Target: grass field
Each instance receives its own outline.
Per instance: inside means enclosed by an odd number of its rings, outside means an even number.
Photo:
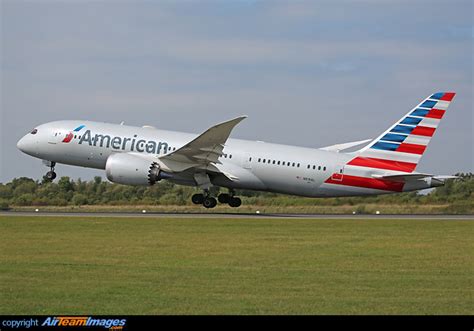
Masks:
[[[365,203],[338,205],[319,205],[315,204],[307,205],[289,205],[285,203],[270,205],[257,205],[247,204],[244,200],[244,204],[238,208],[232,208],[228,206],[219,204],[216,208],[211,209],[207,209],[193,205],[119,205],[115,206],[109,205],[60,206],[12,206],[10,210],[19,211],[33,211],[38,208],[41,211],[64,212],[112,212],[116,211],[125,212],[140,212],[144,210],[151,212],[205,213],[254,213],[258,210],[262,213],[282,213],[286,214],[290,213],[323,214],[353,214],[354,211],[358,214],[375,214],[376,210],[383,214],[474,214],[474,203],[463,203],[461,207],[454,204],[437,204],[439,205],[405,203],[401,204]]]
[[[365,220],[201,219],[6,217],[0,217],[0,314],[474,314],[474,222],[458,220]]]

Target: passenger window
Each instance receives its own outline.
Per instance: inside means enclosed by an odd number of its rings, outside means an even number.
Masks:
[[[313,164],[313,170],[317,169],[316,168],[315,164],[314,166]]]
[[[297,165],[298,169],[300,167],[300,163],[298,163]]]
[[[263,159],[263,163],[266,163],[266,159]]]
[[[279,160],[277,164],[280,165],[280,161]]]
[[[249,162],[251,162],[252,158],[251,156],[249,159]]]
[[[258,162],[261,162],[261,158],[260,159],[259,157]]]
[[[321,166],[318,166],[318,170],[321,170]]]
[[[274,159],[272,163],[275,164],[276,164],[276,161]]]
[[[307,165],[307,169],[310,169],[310,165]]]
[[[295,163],[293,161],[292,166],[293,167],[295,167]]]
[[[326,171],[326,166],[324,166],[323,169],[323,171]]]
[[[232,157],[231,153],[229,156],[229,159],[233,158]]]

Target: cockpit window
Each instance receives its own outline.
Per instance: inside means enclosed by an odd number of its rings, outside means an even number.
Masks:
[[[33,135],[37,133],[39,131],[37,129],[33,129],[31,132],[32,135],[33,133]]]

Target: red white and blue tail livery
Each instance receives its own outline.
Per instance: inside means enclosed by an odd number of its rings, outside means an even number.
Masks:
[[[414,172],[419,162],[455,95],[453,92],[438,92],[425,99],[368,145],[355,153],[353,158],[345,165],[343,178],[337,178],[339,174],[333,174],[325,183],[386,191],[393,191],[400,192],[405,190],[412,190],[412,184],[418,184],[420,180],[428,179],[432,180],[434,176]]]
[[[27,154],[44,160],[52,168],[45,177],[51,180],[55,179],[54,164],[59,163],[92,168],[104,169],[108,179],[113,182],[132,185],[154,185],[163,179],[177,184],[195,186],[203,191],[193,196],[192,202],[212,209],[217,203],[214,186],[229,188],[229,193],[221,193],[218,198],[220,203],[226,203],[233,207],[240,207],[241,201],[235,194],[235,189],[257,190],[311,197],[351,196],[413,191],[443,185],[445,180],[454,176],[438,176],[416,172],[416,168],[419,162],[455,95],[451,92],[439,92],[429,96],[377,138],[319,148],[308,148],[228,138],[232,131],[246,116],[241,116],[215,125],[199,135],[172,131],[159,130],[150,126],[138,127],[80,120],[68,120],[52,122],[40,125],[20,140],[17,145],[20,150]],[[347,153],[343,151],[370,141],[367,146],[355,152]]]

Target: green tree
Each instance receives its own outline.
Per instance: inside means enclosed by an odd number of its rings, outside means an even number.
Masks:
[[[37,187],[37,183],[31,179],[24,178],[20,178],[20,180],[16,181],[15,180],[12,182],[13,194],[16,197],[20,196],[20,195],[28,193],[33,194],[35,191]]]
[[[9,202],[7,200],[1,199],[0,200],[0,210],[8,210],[9,208]]]
[[[87,196],[83,194],[75,194],[72,199],[71,201],[73,204],[78,206],[87,204],[88,202]]]
[[[70,179],[69,177],[65,176],[63,178],[62,176],[58,182],[58,184],[60,191],[65,192],[69,192],[74,190],[74,184]]]
[[[34,198],[33,195],[34,194],[28,193],[24,194],[23,194],[15,198],[14,201],[15,205],[22,206],[31,206]]]
[[[11,184],[10,186],[6,185],[0,184],[0,198],[3,199],[10,199],[13,195],[13,191],[11,187]]]

